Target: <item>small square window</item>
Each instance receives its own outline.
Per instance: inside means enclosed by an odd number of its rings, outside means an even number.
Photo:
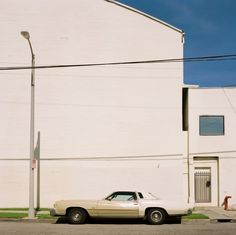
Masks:
[[[220,116],[214,115],[216,116],[200,116],[200,123],[199,128],[200,136],[219,136],[224,135],[224,116]]]

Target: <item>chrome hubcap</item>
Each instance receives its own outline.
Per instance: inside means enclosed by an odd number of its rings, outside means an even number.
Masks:
[[[158,211],[153,211],[151,215],[152,220],[156,222],[159,222],[162,218],[162,213]]]
[[[74,221],[79,221],[81,217],[80,213],[76,212],[73,217]]]

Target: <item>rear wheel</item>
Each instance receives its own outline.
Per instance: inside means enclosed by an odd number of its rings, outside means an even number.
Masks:
[[[150,209],[147,214],[147,221],[151,224],[155,225],[159,225],[164,223],[166,218],[166,212],[162,209],[157,208],[155,209]]]
[[[68,218],[68,222],[71,224],[81,224],[85,223],[85,222],[87,218],[87,214],[85,210],[78,208],[74,208],[70,210],[69,211],[67,217]]]

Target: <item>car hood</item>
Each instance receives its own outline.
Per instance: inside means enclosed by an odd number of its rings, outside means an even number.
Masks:
[[[71,200],[60,200],[55,203],[60,204],[64,204],[71,203],[69,204],[82,203],[96,203],[99,201],[97,200],[84,200],[75,199]]]
[[[77,206],[87,208],[92,207],[96,205],[97,205],[98,201],[99,200],[59,200],[61,201],[56,201],[54,205],[54,207],[75,207]]]

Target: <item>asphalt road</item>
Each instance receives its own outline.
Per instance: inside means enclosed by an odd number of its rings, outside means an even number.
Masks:
[[[58,224],[52,223],[40,223],[18,222],[8,222],[0,221],[0,235],[53,235],[57,234],[68,235],[110,235],[208,235],[212,234],[217,235],[236,235],[236,223],[220,223],[212,224],[208,223],[184,224],[168,224],[156,226],[135,223],[137,224],[101,224],[97,223],[81,225]]]

